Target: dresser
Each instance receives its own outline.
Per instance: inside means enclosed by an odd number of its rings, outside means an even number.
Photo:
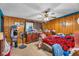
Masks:
[[[38,41],[38,37],[39,37],[38,33],[30,33],[32,34],[28,33],[26,36],[26,43],[31,43],[37,41]]]

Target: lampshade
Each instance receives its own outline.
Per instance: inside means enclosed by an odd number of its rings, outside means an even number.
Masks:
[[[79,19],[78,17],[77,22],[79,25]]]

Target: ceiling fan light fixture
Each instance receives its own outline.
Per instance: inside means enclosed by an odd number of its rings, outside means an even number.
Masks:
[[[43,21],[49,21],[51,19],[47,17],[43,19],[45,20]]]

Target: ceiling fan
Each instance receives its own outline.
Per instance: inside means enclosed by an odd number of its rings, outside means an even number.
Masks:
[[[43,17],[50,17],[51,16],[53,18],[57,18],[51,15],[54,15],[56,13],[52,13],[50,10],[50,8],[46,10],[41,13],[43,15],[45,16]]]
[[[43,12],[32,15],[30,16],[34,17],[32,16],[37,16],[38,15],[37,19],[42,19],[40,20],[48,21],[53,19],[57,17],[54,16],[55,13],[53,13],[49,10],[52,10],[49,8],[43,11]]]
[[[43,18],[43,20],[49,21],[50,20],[56,18],[54,15],[56,13],[53,13],[49,10],[51,10],[49,7],[48,9],[42,12],[41,14]]]

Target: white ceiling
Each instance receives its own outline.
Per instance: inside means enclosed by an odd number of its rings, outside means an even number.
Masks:
[[[38,19],[37,20],[38,16],[39,15],[36,15],[36,14],[40,13],[45,10],[49,8],[52,10],[50,11],[56,13],[52,16],[60,17],[67,14],[73,13],[79,11],[79,3],[5,3],[1,4],[0,2],[0,9],[2,9],[4,15],[9,16],[11,16],[23,18],[28,19],[26,18],[34,20],[42,21],[44,20]],[[35,14],[36,16],[34,16]],[[32,17],[29,17],[30,16]]]

